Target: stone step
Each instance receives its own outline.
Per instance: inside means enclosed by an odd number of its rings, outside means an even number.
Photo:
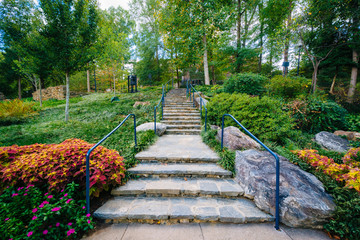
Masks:
[[[199,196],[214,197],[224,197],[228,198],[231,197],[235,198],[243,195],[244,191],[240,185],[233,180],[223,179],[188,179],[180,178],[158,179],[146,179],[130,180],[126,185],[118,187],[112,190],[111,194],[115,196],[136,196],[159,197],[195,197]]]
[[[134,221],[150,223],[167,223],[208,222],[241,223],[254,223],[274,221],[274,217],[259,210],[252,201],[242,198],[235,199],[217,198],[205,198],[201,197],[195,198],[164,198],[142,197],[117,197],[109,201],[93,213],[94,217],[105,220],[105,222],[113,222],[113,223]]]
[[[195,125],[191,125],[190,124],[186,125],[167,125],[167,130],[174,129],[200,129],[201,127],[201,125],[199,124]]]
[[[165,113],[168,114],[195,114],[200,115],[200,112],[196,110],[181,109],[180,111],[180,109],[176,109],[176,110],[164,108],[164,115]]]
[[[229,171],[225,170],[219,166],[215,164],[201,164],[181,163],[177,164],[171,163],[167,164],[151,163],[140,163],[135,167],[128,169],[128,172],[134,175],[145,177],[151,177],[155,178],[162,177],[186,177],[193,178],[197,177],[222,178],[230,178],[233,174]]]
[[[199,120],[162,120],[161,123],[163,123],[167,125],[196,125],[194,124],[199,125],[201,124],[201,121]]]
[[[198,112],[197,108],[193,107],[179,107],[165,106],[164,109],[173,110],[197,110]]]
[[[178,106],[188,106],[193,107],[193,103],[191,102],[171,102],[165,101],[165,103],[164,101],[165,105]]]
[[[165,134],[170,135],[199,135],[201,134],[201,130],[199,129],[181,129],[178,128],[174,129],[167,129],[165,133]]]
[[[138,154],[137,154],[135,158],[139,160],[140,162],[145,163],[196,163],[216,163],[221,159],[217,156],[201,156],[200,154],[194,157],[195,156],[185,156],[187,155],[179,156],[142,156]]]
[[[165,116],[164,114],[163,120],[181,120],[185,121],[190,120],[188,121],[195,120],[201,120],[200,116]]]

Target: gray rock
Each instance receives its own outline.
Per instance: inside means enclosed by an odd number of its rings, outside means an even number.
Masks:
[[[140,125],[136,127],[136,132],[141,131],[154,130],[154,122],[148,122],[150,123],[145,123]],[[164,134],[166,130],[167,127],[166,124],[160,123],[156,123],[156,134],[160,136]]]
[[[198,109],[200,109],[200,97],[195,97],[195,104]],[[202,104],[201,102],[202,106],[206,106],[208,102],[209,101],[203,98],[202,99]]]
[[[217,130],[221,128],[215,125],[210,125],[210,128],[213,130]]]
[[[133,106],[134,108],[138,106],[145,106],[150,105],[150,102],[148,101],[143,102],[139,101],[136,101],[134,105]]]
[[[331,215],[335,208],[335,205],[331,196],[325,192],[323,185],[315,176],[302,170],[297,166],[291,163],[285,158],[280,156],[280,220],[285,224],[292,227],[321,228]],[[257,207],[265,211],[275,215],[275,176],[275,160],[273,156],[266,152],[254,150],[248,150],[244,151],[237,151],[235,163],[236,167],[236,181],[244,188],[245,196],[253,197]]]
[[[0,93],[0,101],[2,101],[6,99],[5,95],[1,92]]]
[[[349,141],[338,136],[332,133],[324,131],[321,132],[315,135],[315,140],[318,144],[327,149],[330,150],[338,152],[346,152],[349,148]]]
[[[261,147],[259,144],[250,137],[243,133],[237,128],[232,126],[231,126],[224,128],[224,146],[232,150],[249,149],[260,149]],[[220,143],[221,141],[221,128],[218,129],[216,140],[217,139]]]

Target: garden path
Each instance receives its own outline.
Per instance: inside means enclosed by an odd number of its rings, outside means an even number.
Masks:
[[[141,161],[137,166],[128,170],[135,178],[123,186],[117,188],[112,191],[114,198],[108,201],[94,213],[95,217],[102,219],[108,222],[184,223],[193,222],[216,222],[235,223],[268,222],[274,220],[273,216],[263,212],[256,207],[252,200],[242,197],[244,191],[232,178],[232,173],[215,164],[219,159],[218,155],[202,142],[200,135],[201,121],[198,110],[186,98],[186,89],[173,89],[166,96],[163,123],[167,124],[166,134],[158,139],[156,143],[147,150],[137,154],[136,158]]]

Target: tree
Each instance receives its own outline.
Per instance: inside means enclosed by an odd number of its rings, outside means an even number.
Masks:
[[[51,0],[40,0],[40,5],[44,14],[46,23],[42,32],[41,33],[49,43],[49,50],[51,53],[52,61],[59,70],[65,72],[66,78],[66,96],[65,121],[69,121],[69,104],[70,92],[69,87],[70,75],[81,67],[85,66],[88,62],[92,61],[93,57],[89,51],[96,41],[97,35],[97,22],[98,22],[96,0],[59,0],[55,1]]]

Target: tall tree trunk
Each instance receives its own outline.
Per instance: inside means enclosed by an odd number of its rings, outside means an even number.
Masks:
[[[177,85],[179,89],[180,87],[180,83],[179,74],[179,70],[177,66],[176,69],[177,81]]]
[[[258,70],[260,74],[262,69],[262,68],[263,46],[263,37],[264,25],[262,17],[259,18],[260,22],[260,53],[258,65]],[[261,17],[263,6],[262,0],[259,5],[259,14]]]
[[[241,1],[243,0],[237,0],[237,8],[238,12],[237,19],[237,41],[236,56],[237,62],[239,58],[239,51],[241,47],[241,18],[242,14],[241,9]],[[236,72],[240,72],[240,67],[241,67],[239,63],[236,64],[236,68],[235,70]]]
[[[205,81],[205,85],[210,85],[209,69],[208,64],[207,43],[206,35],[205,33],[203,38],[204,46],[204,67]]]
[[[358,63],[359,61],[359,57],[358,53],[354,48],[353,50],[352,59],[353,61],[356,65],[355,65],[352,67],[350,84],[348,92],[348,97],[347,102],[352,103],[354,102],[354,98],[356,86],[358,73],[358,69],[357,65]]]
[[[245,14],[244,19],[244,32],[242,42],[242,47],[245,48],[247,35],[248,30],[247,25],[247,20],[248,22],[247,16],[248,18],[247,11],[245,11],[244,14]]]
[[[87,92],[90,93],[90,71],[91,70],[87,69]]]
[[[331,85],[329,93],[333,95],[334,95],[334,90],[335,82],[337,77],[338,71],[338,66],[336,66],[336,71]]]
[[[39,97],[40,107],[42,107],[42,82],[40,77],[39,79]]]
[[[289,62],[288,57],[289,52],[290,38],[290,33],[291,19],[292,11],[291,13],[292,5],[292,1],[290,1],[289,6],[289,14],[287,20],[287,30],[285,42],[284,57],[284,62]],[[287,68],[285,67],[283,67],[284,76],[288,75],[287,74]]]
[[[69,73],[70,72],[66,71],[66,98],[65,115],[65,122],[68,122],[69,118],[69,101],[70,97],[69,80]]]
[[[215,70],[215,66],[212,65],[211,67],[212,75],[212,84],[215,85],[216,83],[216,77]]]
[[[20,99],[22,99],[21,92],[22,92],[21,89],[21,79],[19,76],[18,81],[18,99],[22,100]]]
[[[312,77],[312,93],[315,93],[316,91],[317,81],[318,69],[320,62],[317,62],[316,60],[314,67],[314,71]]]
[[[114,98],[116,95],[116,88],[115,73],[115,66],[113,66],[113,77],[114,91]]]

